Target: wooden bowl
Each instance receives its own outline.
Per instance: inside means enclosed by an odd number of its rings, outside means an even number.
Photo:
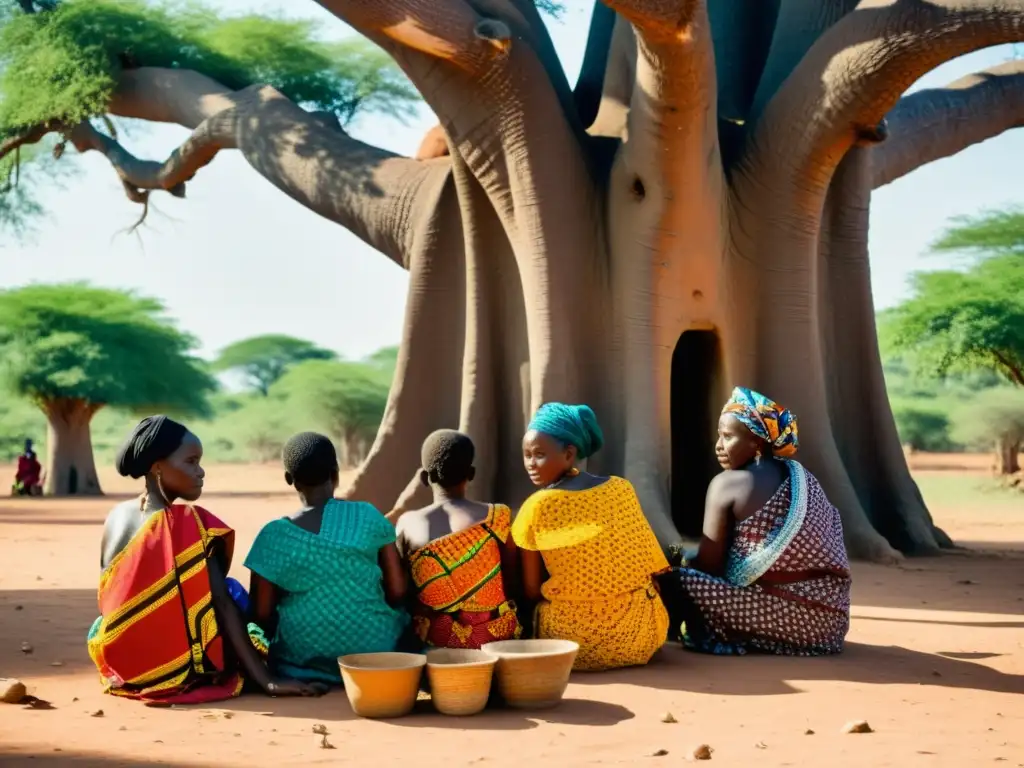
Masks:
[[[496,673],[499,691],[509,706],[522,709],[542,709],[557,705],[563,698],[579,645],[573,641],[549,639],[529,639],[499,641],[482,645],[482,651],[497,657]]]
[[[415,705],[426,657],[420,654],[388,652],[380,653],[352,654],[340,657],[338,661],[346,693],[353,710],[360,717],[380,719],[401,717],[410,713]]]
[[[482,651],[465,649],[434,649],[427,652],[427,672],[433,704],[441,714],[456,716],[465,716],[477,714],[485,708],[489,698],[493,672],[498,658]]]

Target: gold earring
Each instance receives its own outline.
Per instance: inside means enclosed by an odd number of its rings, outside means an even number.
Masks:
[[[755,454],[755,463],[756,465],[760,465],[762,460],[762,453],[760,449],[758,449]]]

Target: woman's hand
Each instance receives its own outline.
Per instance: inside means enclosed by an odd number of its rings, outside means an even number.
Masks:
[[[265,693],[272,697],[318,697],[327,693],[329,688],[326,684],[315,682],[303,682],[291,679],[283,678],[271,680],[265,687]]]

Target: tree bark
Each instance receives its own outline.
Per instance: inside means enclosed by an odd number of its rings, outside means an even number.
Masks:
[[[47,460],[45,471],[44,494],[54,496],[82,495],[99,497],[102,493],[95,465],[90,430],[91,421],[99,406],[75,399],[60,399],[43,402],[42,407],[48,421]]]
[[[1004,435],[996,441],[995,452],[995,473],[1002,477],[1013,476],[1021,471],[1019,460],[1021,448],[1021,441]]]
[[[943,88],[922,90],[901,99],[887,117],[891,138],[873,150],[874,188],[881,187],[928,163],[954,155],[969,147],[1024,124],[1024,62],[1017,59],[957,80]]]

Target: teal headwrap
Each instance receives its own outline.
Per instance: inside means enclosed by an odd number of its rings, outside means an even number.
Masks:
[[[567,445],[572,445],[576,447],[580,459],[586,459],[599,451],[604,443],[604,436],[593,411],[588,405],[568,405],[560,403],[546,403],[539,408],[528,426],[528,430],[544,433]]]

